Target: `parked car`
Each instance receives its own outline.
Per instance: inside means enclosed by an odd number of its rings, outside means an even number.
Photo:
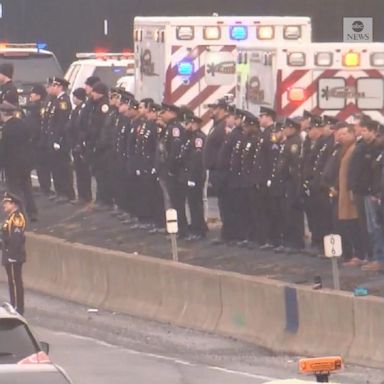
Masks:
[[[53,52],[46,50],[46,44],[16,44],[0,43],[0,64],[5,63],[12,63],[14,67],[13,81],[18,90],[19,96],[19,105],[26,105],[29,95],[34,85],[39,84],[46,84],[47,78],[56,76],[63,77],[63,71],[56,57]]]

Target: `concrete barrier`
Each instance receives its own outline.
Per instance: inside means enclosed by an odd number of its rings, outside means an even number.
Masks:
[[[28,261],[25,266],[24,279],[26,287],[52,295],[87,305],[197,329],[215,332],[251,342],[278,352],[308,355],[340,354],[350,362],[382,367],[384,360],[383,336],[384,300],[376,297],[358,298],[349,293],[326,290],[314,291],[310,288],[291,285],[269,279],[207,269],[170,261],[71,243],[47,236],[28,234]]]

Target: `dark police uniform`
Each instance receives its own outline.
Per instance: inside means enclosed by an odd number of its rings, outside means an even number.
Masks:
[[[182,146],[180,154],[181,164],[180,180],[184,185],[186,189],[186,195],[189,207],[191,218],[191,223],[190,228],[192,235],[201,238],[205,237],[208,229],[204,216],[203,196],[203,192],[205,180],[205,170],[203,166],[203,152],[206,136],[203,132],[199,131],[191,132],[187,131],[185,137],[185,142]]]
[[[178,224],[179,230],[178,234],[180,238],[185,238],[188,234],[188,225],[185,208],[185,198],[183,193],[184,185],[181,183],[179,178],[181,169],[180,162],[180,152],[185,139],[185,128],[176,119],[169,122],[166,126],[164,136],[164,141],[166,156],[166,168],[168,173],[167,180],[167,185],[171,204],[174,209],[176,209],[178,216]]]
[[[25,238],[26,220],[23,213],[19,207],[9,214],[2,226],[2,264],[6,270],[8,278],[9,291],[11,304],[22,316],[24,312],[24,292],[22,276],[22,266],[26,259]],[[15,203],[20,206],[21,202],[16,196],[10,193],[6,193],[2,202],[10,202]]]
[[[104,96],[96,101],[93,101],[93,107],[90,115],[88,129],[88,151],[91,161],[92,170],[95,177],[97,186],[96,197],[96,202],[107,207],[111,207],[113,203],[111,193],[108,177],[106,178],[108,167],[109,152],[112,148],[112,143],[110,135],[109,114],[110,110],[108,96]]]
[[[157,125],[152,121],[144,119],[138,128],[136,138],[134,150],[135,164],[135,170],[137,185],[137,210],[139,219],[147,223],[153,221],[153,214],[156,209],[154,205],[156,201],[155,190],[156,192],[156,181],[157,177],[155,167],[155,157],[157,134]]]
[[[283,145],[283,148],[279,157],[278,169],[279,175],[283,180],[284,194],[285,199],[284,204],[284,222],[285,226],[284,233],[284,241],[287,251],[304,249],[304,217],[301,196],[301,166],[300,162],[301,148],[301,139],[299,131],[299,124],[290,119],[286,119],[286,126],[296,127],[297,132],[288,137]]]
[[[27,126],[22,120],[12,116],[9,120],[4,123],[2,131],[1,146],[1,165],[4,169],[7,186],[10,192],[14,193],[21,197],[24,201],[27,213],[33,222],[37,217],[37,210],[32,191],[32,186],[30,174],[32,166],[31,161],[32,154],[31,139],[30,133]]]
[[[5,83],[0,86],[0,103],[2,103],[5,101],[12,104],[13,105],[18,105],[19,103],[18,96],[18,92],[16,87],[12,81],[13,80],[9,80],[9,81]]]
[[[92,201],[91,182],[91,174],[88,162],[86,158],[86,132],[82,123],[82,114],[86,107],[86,102],[83,102],[75,107],[72,111],[69,118],[68,127],[67,128],[74,161],[74,165],[75,171],[78,196],[79,201],[86,203]]]
[[[46,106],[42,120],[42,132],[43,140],[48,152],[53,179],[56,192],[60,199],[66,198],[69,200],[75,200],[75,194],[73,184],[73,180],[70,156],[70,151],[66,129],[71,110],[71,105],[69,97],[64,91],[59,95],[51,99]]]

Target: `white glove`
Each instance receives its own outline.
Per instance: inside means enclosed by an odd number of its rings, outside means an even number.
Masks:
[[[61,148],[60,144],[59,144],[55,142],[54,144],[53,142],[53,147],[55,151],[61,150],[59,149]]]
[[[155,168],[152,168],[151,173],[152,175],[156,174],[156,172]]]
[[[192,181],[188,181],[187,183],[188,187],[195,187],[196,185],[196,183]]]
[[[142,175],[141,174],[140,170],[136,170],[136,175],[138,176]]]

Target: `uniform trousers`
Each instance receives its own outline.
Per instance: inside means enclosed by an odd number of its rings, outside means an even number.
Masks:
[[[60,196],[64,196],[71,200],[75,200],[75,193],[73,185],[73,174],[70,156],[69,152],[62,150],[52,151],[50,156],[51,162],[54,185],[56,193]]]
[[[88,162],[85,157],[78,154],[74,154],[74,167],[75,171],[77,188],[78,198],[82,200],[87,202],[92,200],[92,193],[91,184],[92,178],[91,173],[90,166]]]
[[[9,290],[10,300],[13,307],[23,316],[24,310],[24,290],[22,276],[22,263],[18,262],[14,263],[9,263],[5,264],[5,268],[7,273]]]
[[[36,217],[37,213],[37,209],[33,195],[31,178],[29,170],[25,169],[21,169],[5,168],[5,175],[7,187],[9,191],[14,193],[22,199],[26,212],[29,217]]]

